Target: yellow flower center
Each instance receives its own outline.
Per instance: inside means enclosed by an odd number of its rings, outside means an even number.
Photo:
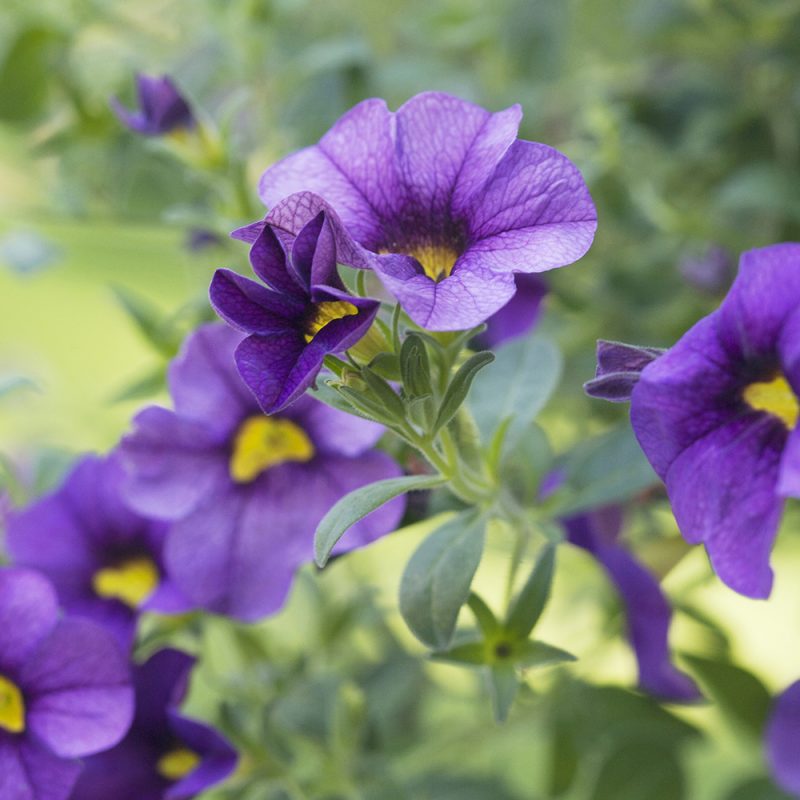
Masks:
[[[168,752],[158,760],[156,767],[158,772],[163,778],[172,781],[177,781],[183,778],[195,769],[200,764],[200,758],[197,754],[190,750],[185,748],[177,748]]]
[[[13,682],[0,675],[0,728],[15,734],[22,733],[25,729],[25,706],[21,691]]]
[[[305,336],[306,342],[311,342],[315,335],[330,322],[349,316],[358,314],[358,308],[350,302],[344,301],[324,301],[315,304],[313,314],[307,319],[305,327]]]
[[[459,254],[452,247],[444,246],[425,245],[411,250],[409,254],[416,258],[422,266],[424,273],[434,281],[439,282],[450,275]]]
[[[159,581],[159,571],[154,562],[145,557],[135,557],[115,566],[102,568],[95,573],[92,580],[93,588],[96,594],[105,599],[117,599],[135,610],[151,595],[158,585]]]
[[[777,417],[790,429],[794,428],[800,415],[800,405],[796,396],[791,387],[783,376],[780,375],[770,381],[751,383],[743,390],[743,397],[746,403],[753,409],[767,412]]]
[[[288,461],[307,462],[314,456],[314,446],[305,431],[295,423],[288,419],[264,416],[254,416],[244,421],[236,435],[229,467],[231,478],[238,483],[248,483],[269,468]]]

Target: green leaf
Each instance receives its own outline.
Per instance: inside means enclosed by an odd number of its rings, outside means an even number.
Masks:
[[[367,367],[361,370],[361,376],[364,380],[382,408],[390,419],[397,421],[401,421],[405,419],[406,413],[405,404],[388,382]]]
[[[499,467],[499,475],[502,485],[507,486],[516,500],[526,506],[536,505],[539,501],[539,486],[543,477],[551,470],[553,463],[553,453],[548,439],[542,428],[535,423],[530,423],[515,436],[514,441],[507,444],[505,453]],[[505,426],[501,425],[497,432],[502,431]]]
[[[334,384],[335,389],[347,402],[354,409],[362,416],[387,425],[391,425],[396,422],[395,418],[389,415],[384,407],[363,393],[348,386]]]
[[[403,343],[399,356],[401,377],[405,395],[410,398],[417,398],[430,396],[432,392],[430,365],[426,348],[423,339],[417,334],[412,332],[408,334]]]
[[[328,382],[318,383],[311,391],[314,398],[327,405],[338,410],[373,421],[373,417],[357,408],[336,389]]]
[[[528,640],[514,645],[512,656],[513,661],[516,666],[523,668],[537,668],[567,662],[572,662],[577,660],[574,655],[566,651],[543,642],[535,640]]]
[[[157,367],[142,377],[130,383],[114,394],[111,400],[112,403],[149,398],[164,390],[166,385],[166,363]]]
[[[374,357],[369,363],[369,367],[382,377],[388,380],[397,381],[401,379],[400,364],[399,360],[396,355],[387,352],[383,352]]]
[[[314,537],[315,560],[318,566],[323,567],[327,562],[333,548],[345,532],[354,524],[363,518],[369,513],[394,498],[410,491],[436,488],[443,484],[445,479],[437,475],[415,475],[388,479],[364,486],[340,499],[328,512],[318,526]]]
[[[39,391],[39,388],[33,380],[25,376],[13,375],[8,376],[0,376],[0,398],[20,390],[25,389]]]
[[[543,549],[529,577],[510,609],[504,627],[505,631],[515,639],[524,639],[528,637],[542,613],[549,597],[553,577],[555,561],[555,546],[548,544]]]
[[[629,499],[656,483],[658,479],[641,450],[629,425],[626,423],[602,435],[581,443],[568,454],[563,464],[566,475],[565,489],[570,490],[563,503],[558,506],[558,515],[571,514]]]
[[[431,654],[432,660],[471,665],[484,665],[488,663],[489,657],[486,645],[483,641],[473,641],[455,645],[447,650],[437,651]]]
[[[444,395],[432,432],[435,433],[448,422],[456,413],[466,398],[474,379],[481,369],[494,361],[494,355],[489,352],[480,352],[470,357],[459,369],[451,381]]]
[[[778,789],[768,778],[755,778],[742,783],[725,796],[724,800],[792,800],[791,796]]]
[[[591,794],[590,800],[656,800],[684,800],[686,793],[685,782],[680,764],[674,754],[654,742],[632,742],[616,750],[603,764]]]
[[[475,617],[479,627],[486,639],[493,638],[500,630],[500,624],[496,617],[489,607],[480,596],[472,591],[467,601],[469,607]]]
[[[512,704],[519,688],[519,678],[513,665],[506,663],[499,663],[491,666],[488,671],[490,694],[494,716],[497,722],[504,722],[507,718]]]
[[[401,580],[399,602],[401,614],[412,631],[422,642],[438,649],[447,647],[452,637],[459,611],[469,596],[472,579],[481,560],[485,536],[485,519],[476,515],[474,511],[466,511],[448,521],[426,538],[409,560]]]
[[[683,656],[705,690],[718,705],[723,714],[749,731],[757,738],[761,738],[772,701],[770,694],[763,684],[755,675],[733,664],[692,655]]]
[[[562,370],[562,357],[555,343],[549,338],[537,333],[501,346],[497,351],[495,363],[474,381],[470,395],[469,403],[485,442],[490,441],[495,430],[505,420],[511,420],[506,436],[513,439],[519,430],[533,420],[546,404],[557,385]]]
[[[118,302],[136,325],[142,335],[156,350],[169,357],[173,356],[177,350],[178,344],[176,337],[172,334],[161,310],[144,298],[118,286],[114,286],[112,289]]]

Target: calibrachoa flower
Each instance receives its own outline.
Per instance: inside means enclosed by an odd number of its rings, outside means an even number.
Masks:
[[[236,766],[237,754],[225,738],[209,726],[181,715],[179,709],[187,690],[189,675],[195,661],[191,656],[173,649],[164,649],[133,670],[136,708],[133,725],[125,739],[114,748],[88,759],[70,800],[188,800],[226,778]]]
[[[518,105],[494,114],[458,98],[442,93],[423,93],[412,98],[393,114],[381,99],[367,99],[349,111],[314,145],[289,156],[265,171],[260,183],[260,197],[270,207],[297,192],[315,192],[335,209],[350,236],[357,242],[350,254],[341,246],[339,260],[357,267],[373,268],[416,323],[432,330],[461,330],[480,324],[509,301],[515,291],[514,274],[540,272],[569,264],[581,257],[590,246],[596,226],[596,211],[579,170],[564,155],[545,145],[516,138],[522,111]],[[298,217],[293,214],[270,214],[270,220],[295,234],[311,217]]]
[[[55,591],[44,577],[32,571],[15,568],[0,569],[0,796],[5,800],[66,800],[82,768],[78,759],[115,746],[129,729],[133,713],[133,696],[128,665],[112,636],[100,627],[86,620],[60,618]]]
[[[302,397],[282,414],[266,417],[236,371],[232,354],[243,337],[223,324],[201,326],[185,343],[183,350],[170,367],[169,380],[175,411],[149,406],[134,419],[134,430],[120,445],[131,472],[125,496],[141,513],[173,521],[166,545],[166,563],[171,576],[192,600],[207,609],[251,621],[278,610],[283,604],[297,567],[313,558],[313,535],[319,521],[338,499],[361,485],[400,474],[398,466],[384,453],[371,449],[382,433],[382,427],[328,407],[310,397]],[[351,528],[337,552],[367,544],[394,529],[402,515],[403,503],[392,501]]]
[[[770,595],[773,577],[768,560],[786,496],[800,496],[800,434],[797,429],[800,382],[800,244],[781,244],[743,253],[737,278],[719,309],[696,324],[668,351],[641,365],[637,381],[631,381],[631,423],[644,453],[665,484],[678,525],[688,542],[704,542],[715,571],[728,586],[745,595],[760,598]]]
[[[240,373],[266,412],[273,413],[292,403],[312,384],[327,354],[343,352],[364,336],[377,314],[379,301],[354,297],[348,294],[337,273],[337,258],[334,234],[325,212],[321,212],[302,228],[295,239],[284,243],[268,224],[264,226],[251,247],[250,258],[255,273],[270,289],[228,270],[216,270],[210,289],[211,302],[218,314],[230,324],[250,335],[236,349],[236,362]]]
[[[540,275],[517,273],[515,277],[516,292],[510,301],[486,320],[487,329],[476,338],[475,345],[487,349],[494,349],[503,343],[525,335],[534,327],[540,316],[542,302],[548,291],[547,283]]]
[[[139,105],[138,110],[132,111],[126,108],[114,97],[111,101],[112,107],[119,120],[130,129],[138,133],[149,136],[159,136],[178,130],[194,128],[196,121],[188,104],[182,96],[169,76],[149,76],[138,73],[136,80]]]
[[[163,553],[167,525],[146,519],[132,511],[123,503],[120,494],[124,473],[118,458],[89,455],[82,458],[56,491],[13,515],[8,523],[7,546],[12,560],[18,565],[34,568],[44,573],[54,584],[61,604],[70,614],[89,618],[111,629],[125,649],[131,646],[139,613],[144,610],[174,613],[188,610],[192,606],[164,572]]]
[[[800,680],[790,686],[774,700],[767,723],[765,735],[765,746],[767,759],[773,779],[780,788],[796,796],[800,796],[800,763],[797,758],[798,746],[800,742]]]
[[[683,702],[699,699],[700,695],[693,681],[674,666],[670,658],[668,639],[672,610],[655,577],[643,566],[618,541],[622,525],[622,510],[617,505],[562,519],[571,543],[590,552],[605,569],[620,595],[624,605],[627,619],[629,636],[635,652],[639,671],[639,685],[643,690],[664,700]]]

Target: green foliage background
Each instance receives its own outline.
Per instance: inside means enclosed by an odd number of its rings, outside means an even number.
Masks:
[[[363,0],[137,0],[6,0],[0,9],[0,449],[7,463],[6,490],[19,502],[51,485],[74,453],[111,447],[134,410],[146,400],[163,399],[163,367],[185,331],[206,315],[205,290],[214,266],[246,266],[245,248],[225,240],[228,230],[261,214],[253,189],[261,169],[294,148],[314,142],[343,111],[366,96],[384,96],[393,108],[425,88],[449,91],[496,110],[519,101],[525,112],[521,135],[560,148],[582,168],[599,210],[596,244],[580,263],[552,274],[545,328],[557,338],[566,360],[558,392],[539,419],[559,453],[624,419],[624,410],[584,399],[579,387],[593,372],[593,342],[600,336],[665,347],[720,300],[684,282],[679,261],[719,244],[732,252],[800,237],[800,4],[792,0],[410,0],[389,4]],[[420,661],[421,650],[396,615],[400,569],[424,535],[424,522],[334,565],[321,576],[305,570],[284,614],[251,629],[213,620],[151,621],[143,649],[170,640],[205,655],[193,687],[190,710],[220,724],[249,753],[236,780],[212,796],[261,800],[311,798],[678,800],[771,800],[782,796],[765,779],[759,739],[768,696],[800,676],[797,513],[790,509],[775,553],[776,589],[768,603],[740,599],[712,578],[702,552],[684,547],[661,495],[639,498],[628,514],[627,537],[680,608],[672,643],[717,703],[692,709],[664,708],[632,692],[635,670],[615,595],[597,566],[585,554],[561,547],[553,601],[542,619],[543,638],[580,656],[577,665],[531,674],[507,724],[496,727],[480,676],[456,667]],[[130,101],[136,71],[169,72],[217,127],[229,158],[191,170],[160,142],[138,138],[121,128],[107,106],[111,94]],[[476,580],[482,595],[500,603],[510,537],[495,529]],[[184,247],[191,226],[218,231],[221,244],[195,254]],[[617,465],[603,452],[587,481]]]

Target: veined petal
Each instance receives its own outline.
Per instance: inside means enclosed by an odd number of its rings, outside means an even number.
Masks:
[[[337,271],[337,259],[335,234],[325,212],[321,212],[303,227],[298,234],[293,245],[291,262],[310,292],[313,286],[329,285],[344,289]]]
[[[270,226],[266,225],[263,220],[234,232],[233,236],[251,242],[250,261],[254,273],[272,289],[287,295],[301,299],[305,296],[307,289],[299,278],[287,268],[288,257],[286,248]]]

